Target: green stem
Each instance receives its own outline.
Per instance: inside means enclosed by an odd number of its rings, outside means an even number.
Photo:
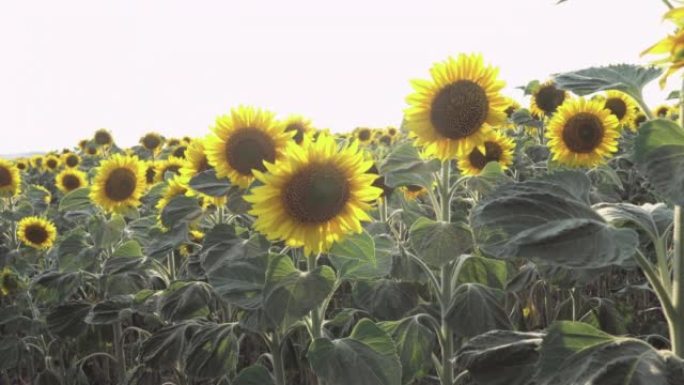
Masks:
[[[440,378],[442,385],[453,385],[453,366],[451,361],[454,351],[453,336],[453,332],[447,322],[447,314],[451,300],[452,293],[451,286],[451,272],[450,263],[441,268],[441,327],[441,333],[443,342],[442,351],[442,370]]]
[[[275,379],[275,385],[285,385],[286,383],[285,369],[284,364],[282,352],[282,346],[281,337],[277,331],[273,335],[270,345],[271,345],[271,351],[273,362],[273,367]]]
[[[670,9],[673,9],[674,8],[672,4],[668,1],[670,0],[662,0],[665,5]]]
[[[451,161],[446,159],[442,164],[440,183],[439,182],[440,192],[441,215],[440,219],[445,222],[450,222],[451,218],[450,217],[451,210],[450,197],[450,175],[451,169],[450,165]]]
[[[117,379],[119,383],[123,383],[125,379],[126,369],[122,335],[122,327],[120,322],[115,322],[113,325],[113,339],[114,351],[117,363],[116,367],[117,369]]]
[[[684,357],[684,217],[682,213],[682,206],[676,204],[674,208],[673,249],[673,269],[672,294],[672,302],[674,309],[674,319],[671,319],[671,336],[672,352],[680,358]]]
[[[311,329],[310,331],[312,339],[316,339],[322,337],[322,324],[321,309],[317,308],[311,311]],[[310,272],[314,270],[316,266],[317,255],[312,253],[307,256],[307,271]]]
[[[638,95],[638,97],[634,98],[639,105],[644,114],[648,117],[649,120],[653,120],[655,118],[652,112],[648,106],[645,102],[641,93],[640,91]]]
[[[167,256],[168,260],[168,268],[170,273],[170,277],[171,281],[175,281],[176,279],[176,272],[175,259],[174,252],[172,251],[170,252],[169,252]]]
[[[671,291],[672,285],[669,268],[667,260],[666,243],[665,237],[654,240],[654,243],[659,272],[661,281],[665,289],[669,292]]]

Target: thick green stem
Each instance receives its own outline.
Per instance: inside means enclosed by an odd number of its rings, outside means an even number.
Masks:
[[[671,320],[671,341],[673,353],[681,358],[684,358],[684,222],[684,218],[682,212],[682,206],[676,205],[674,209],[673,248],[673,270],[672,293],[672,302],[675,314],[673,320]]]
[[[652,112],[648,106],[645,102],[641,93],[639,93],[638,97],[634,98],[636,100],[644,114],[647,116],[649,120],[653,120],[655,118]]]
[[[453,366],[451,361],[454,351],[453,336],[453,332],[447,321],[447,315],[452,296],[451,283],[451,269],[449,264],[442,267],[441,272],[441,333],[443,342],[442,351],[442,365],[441,381],[442,385],[453,385]]]
[[[125,379],[126,369],[122,335],[122,327],[120,322],[115,322],[113,325],[113,342],[115,357],[117,361],[117,379],[119,383],[123,383]]]
[[[322,309],[316,308],[311,311],[311,329],[310,331],[312,339],[320,338],[322,335],[322,323],[323,321],[321,315]],[[310,272],[314,270],[316,267],[317,254],[309,254],[307,257],[307,270]]]
[[[446,222],[450,222],[451,205],[450,198],[450,171],[451,173],[450,161],[447,160],[442,163],[441,175],[441,179],[439,184],[440,190],[441,218],[442,221]]]
[[[281,336],[276,332],[275,332],[271,341],[271,351],[273,362],[273,366],[275,381],[275,385],[285,385],[286,383],[285,369],[284,364],[282,352],[282,347]]]

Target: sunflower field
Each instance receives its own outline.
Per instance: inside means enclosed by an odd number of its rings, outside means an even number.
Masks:
[[[118,147],[113,133],[103,128],[71,148],[22,159],[0,159],[0,384],[263,385],[454,385],[684,384],[684,102],[679,91],[669,95],[667,105],[648,106],[641,93],[646,83],[679,79],[684,62],[684,8],[665,4],[676,31],[643,52],[654,59],[652,67],[623,64],[583,69],[529,82],[518,100],[506,94],[497,67],[478,54],[458,54],[435,63],[412,83],[401,127],[358,128],[348,133],[331,133],[298,114],[282,118],[262,107],[236,106],[217,118],[205,138],[169,138],[155,132],[144,134],[133,148]]]

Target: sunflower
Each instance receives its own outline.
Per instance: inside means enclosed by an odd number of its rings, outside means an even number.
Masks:
[[[171,156],[174,157],[181,159],[185,159],[186,155],[187,147],[185,144],[181,144],[183,145],[176,146],[171,153]]]
[[[144,163],[134,156],[126,156],[117,154],[102,162],[98,168],[95,178],[92,184],[90,195],[91,200],[108,212],[120,212],[130,207],[136,207],[140,205],[140,198],[146,188],[145,177],[145,168]]]
[[[22,288],[23,284],[18,274],[9,266],[5,266],[0,273],[0,297],[13,295],[19,291]]]
[[[181,142],[179,139],[175,138],[171,138],[166,141],[166,147],[168,148],[172,148],[178,146]]]
[[[151,132],[144,135],[139,141],[142,146],[149,151],[155,153],[160,150],[164,142],[162,137],[159,133]]]
[[[339,148],[332,136],[321,134],[316,142],[305,140],[300,147],[292,142],[287,148],[286,158],[276,163],[266,163],[268,172],[255,171],[255,177],[265,185],[254,188],[245,200],[252,203],[253,207],[250,213],[256,216],[254,227],[272,240],[281,240],[293,247],[303,247],[306,254],[317,253],[329,250],[333,243],[348,233],[362,231],[361,221],[367,221],[371,219],[367,212],[371,208],[370,203],[378,199],[383,190],[372,186],[377,175],[366,173],[374,162],[366,160],[356,141]]]
[[[499,94],[505,83],[497,79],[498,69],[491,66],[485,66],[482,56],[461,54],[456,58],[450,57],[447,61],[435,64],[431,69],[432,81],[424,80],[416,80],[412,82],[415,92],[407,97],[409,106],[406,110],[406,127],[416,136],[416,145],[425,146],[427,151],[444,160],[453,158],[483,143],[485,135],[491,128],[505,121],[506,98]]]
[[[30,185],[33,189],[38,190],[43,193],[43,202],[47,205],[51,203],[52,201],[52,195],[50,191],[46,188],[44,186],[35,184]]]
[[[146,162],[145,163],[145,177],[146,183],[149,187],[150,186],[154,184],[156,180],[156,175],[157,173],[156,168],[157,166],[155,161],[148,161]]]
[[[35,249],[42,250],[46,250],[52,247],[56,238],[57,234],[56,228],[54,224],[48,220],[33,216],[31,217],[26,217],[19,221],[17,231],[17,235],[20,241],[24,244]]]
[[[14,164],[19,171],[26,171],[29,167],[29,162],[23,159],[19,159],[14,161]]]
[[[603,100],[604,104],[604,108],[608,109],[618,120],[619,124],[624,127],[631,125],[634,120],[635,119],[638,107],[631,97],[624,93],[618,91],[614,91],[607,91]]]
[[[203,172],[213,168],[209,163],[205,150],[204,142],[200,139],[194,139],[189,145],[186,152],[186,158],[180,171],[181,175],[189,179]]]
[[[299,115],[291,115],[287,117],[283,123],[283,126],[286,132],[293,131],[294,133],[293,139],[297,144],[301,144],[304,139],[303,137],[314,130],[311,120]]]
[[[382,134],[378,139],[378,143],[379,143],[386,146],[391,146],[393,142],[393,137],[387,134]]]
[[[93,138],[94,142],[99,146],[108,146],[112,145],[114,141],[112,135],[108,130],[103,128],[96,131]]]
[[[532,95],[530,105],[530,111],[540,117],[553,115],[556,111],[569,97],[567,92],[556,87],[554,82],[548,81],[536,87]]]
[[[294,133],[284,131],[283,127],[274,120],[274,114],[268,111],[251,107],[241,106],[236,109],[232,109],[230,115],[224,115],[217,118],[216,125],[213,129],[213,135],[209,137],[205,143],[206,151],[210,165],[216,168],[217,178],[228,177],[232,183],[243,188],[248,187],[254,179],[253,170],[266,171],[265,162],[272,163],[281,159],[285,148]]]
[[[587,100],[581,97],[580,99],[568,101],[561,106],[549,123],[546,135],[553,160],[572,167],[592,167],[602,163],[605,157],[617,151],[619,132],[619,124],[617,118],[608,110],[604,108],[604,104],[598,100]]]
[[[55,155],[51,154],[47,156],[46,156],[43,162],[44,169],[47,171],[52,172],[56,171],[59,167],[61,162],[60,158]]]
[[[397,137],[397,136],[399,133],[398,129],[395,127],[394,127],[391,126],[386,128],[386,134],[392,137],[393,138]]]
[[[411,200],[415,200],[422,196],[427,195],[428,191],[425,187],[418,185],[408,185],[406,186],[402,186],[400,189],[404,195],[405,199],[410,201]]]
[[[355,139],[357,139],[360,144],[364,144],[365,145],[370,144],[373,138],[373,134],[371,128],[361,127],[355,130],[354,135]]]
[[[188,184],[186,179],[178,175],[177,175],[172,178],[168,179],[165,186],[160,199],[157,204],[156,207],[160,214],[173,198],[180,196],[185,195],[189,192]]]
[[[643,113],[639,112],[635,117],[630,127],[633,131],[637,129],[644,123],[648,120],[647,116]]]
[[[35,168],[39,169],[42,168],[43,163],[44,159],[43,156],[39,155],[35,155],[37,156],[33,156],[30,161],[32,167]]]
[[[97,155],[99,151],[98,149],[95,145],[89,144],[88,144],[85,150],[85,153],[88,155],[93,156]]]
[[[62,156],[62,161],[65,166],[69,168],[76,168],[80,165],[81,161],[81,160],[80,156],[74,153],[67,153]]]
[[[671,118],[671,117],[673,113],[674,112],[672,107],[668,105],[664,104],[657,106],[653,111],[653,113],[656,117],[661,118]]]
[[[165,160],[161,160],[156,162],[155,176],[155,182],[161,182],[165,180],[166,173],[172,173],[179,176],[181,168],[185,165],[185,160],[180,158],[174,157],[170,157]]]
[[[466,156],[459,157],[458,166],[463,175],[478,175],[485,167],[490,162],[495,161],[499,163],[502,169],[507,169],[513,163],[515,144],[512,139],[499,132],[492,132],[489,137],[485,140],[483,147],[476,147]]]
[[[56,184],[57,188],[65,194],[79,188],[87,186],[87,181],[86,174],[82,171],[71,169],[65,169],[56,176]]]
[[[21,186],[21,178],[19,168],[14,165],[9,161],[0,158],[0,198],[6,198],[15,196],[20,192]]]
[[[89,140],[87,139],[83,139],[78,142],[78,146],[81,151],[85,151],[86,148],[89,142]]]

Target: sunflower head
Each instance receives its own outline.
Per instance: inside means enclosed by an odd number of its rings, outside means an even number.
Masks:
[[[0,297],[7,296],[11,296],[17,293],[24,285],[19,275],[9,266],[5,266],[0,273]]]
[[[219,178],[228,177],[234,185],[244,188],[248,187],[254,179],[254,170],[265,171],[265,162],[272,163],[281,159],[285,148],[294,133],[285,131],[281,125],[275,121],[274,114],[268,111],[251,107],[242,106],[231,110],[231,114],[218,117],[212,134],[205,143],[206,152],[210,165],[214,167]]]
[[[102,128],[103,129],[98,129],[95,133],[93,137],[94,142],[99,146],[108,146],[112,145],[114,141],[111,133],[109,130]]]
[[[84,151],[85,150],[87,145],[88,145],[89,141],[88,139],[83,139],[78,142],[78,148],[82,151]]]
[[[87,186],[87,181],[85,173],[81,171],[67,168],[61,172],[56,176],[56,182],[57,188],[65,194],[74,190]]]
[[[29,162],[23,159],[19,159],[14,161],[14,165],[16,166],[18,170],[23,172],[24,171],[28,170],[29,166]]]
[[[531,112],[539,116],[552,116],[556,111],[569,97],[567,92],[556,87],[555,83],[551,81],[547,81],[536,88],[532,95],[530,107]]]
[[[56,226],[51,222],[43,218],[35,217],[26,217],[19,221],[17,229],[17,233],[18,239],[25,245],[40,250],[46,250],[52,247],[57,235]]]
[[[145,171],[145,177],[146,183],[149,187],[150,186],[154,184],[156,180],[156,176],[157,172],[156,169],[157,167],[156,162],[152,161],[148,161],[144,163]]]
[[[423,196],[428,194],[428,190],[424,187],[419,185],[407,185],[400,188],[406,200],[415,200]]]
[[[370,144],[373,138],[373,133],[371,129],[366,127],[360,127],[355,130],[354,136],[357,141],[361,144]]]
[[[292,138],[297,144],[301,144],[305,136],[314,130],[311,120],[304,117],[300,115],[291,115],[287,117],[283,123],[283,126],[286,132],[293,132],[294,134]]]
[[[292,143],[288,144],[286,157],[276,163],[267,163],[267,172],[255,171],[256,178],[264,184],[255,188],[245,199],[253,204],[251,213],[256,216],[254,227],[272,240],[284,241],[292,247],[303,247],[306,254],[328,251],[333,243],[349,233],[362,231],[361,222],[371,219],[367,212],[370,208],[370,204],[380,196],[382,190],[372,186],[378,175],[367,173],[373,163],[364,156],[356,141],[340,148],[333,137],[328,135],[320,135],[316,141],[305,140],[301,146]]]
[[[65,166],[69,168],[76,168],[80,165],[81,161],[81,159],[79,155],[74,153],[67,153],[62,156],[62,161]]]
[[[637,129],[644,123],[648,120],[647,116],[642,112],[638,112],[640,113],[637,113],[631,126],[632,129],[635,130]]]
[[[604,107],[607,109],[616,117],[621,126],[628,126],[632,124],[636,116],[638,108],[635,101],[631,97],[624,93],[612,90],[606,92],[604,99],[603,97]]]
[[[136,207],[140,205],[140,198],[146,189],[145,168],[143,163],[136,156],[126,156],[119,154],[115,154],[110,158],[102,161],[97,170],[95,178],[93,181],[90,196],[91,200],[108,212],[121,212],[131,207]]]
[[[475,147],[468,155],[460,157],[458,161],[459,168],[464,175],[478,175],[485,167],[490,162],[495,161],[499,163],[502,169],[507,169],[513,163],[515,144],[512,139],[499,132],[492,132],[481,147]]]
[[[171,173],[175,175],[179,175],[181,169],[185,163],[184,159],[179,158],[171,156],[165,160],[158,161],[156,162],[155,179],[156,182],[162,182],[165,178],[167,173]]]
[[[183,144],[180,145],[175,147],[171,153],[171,156],[174,157],[181,159],[185,159],[186,155],[187,147],[187,145]]]
[[[178,175],[166,180],[166,185],[160,199],[157,204],[156,207],[160,214],[173,198],[180,196],[185,195],[189,192],[188,181],[184,178]]]
[[[50,191],[46,188],[44,186],[35,184],[31,184],[30,187],[35,190],[37,190],[41,192],[43,197],[43,202],[47,205],[49,205],[52,201],[52,195]]]
[[[505,83],[498,79],[498,69],[484,64],[483,58],[479,55],[468,55],[462,54],[455,58],[450,58],[444,62],[436,64],[430,69],[432,80],[417,80],[412,82],[415,92],[406,98],[409,105],[405,112],[405,125],[415,136],[415,142],[441,159],[450,159],[467,152],[474,147],[482,145],[486,134],[492,127],[505,122],[506,98],[499,94]]]
[[[89,144],[86,146],[85,153],[90,156],[94,156],[98,154],[99,151],[97,146],[96,146],[92,144]]]
[[[170,138],[166,140],[166,144],[165,142],[167,148],[173,148],[181,144],[181,140],[176,138]]]
[[[0,158],[0,198],[6,198],[15,196],[20,192],[21,186],[21,180],[20,171],[18,167],[9,161]]]
[[[670,105],[663,104],[658,106],[653,110],[653,113],[656,117],[661,118],[670,118],[675,111],[674,110]]]
[[[553,160],[571,167],[592,167],[602,163],[606,157],[618,150],[619,124],[617,119],[609,110],[604,108],[603,102],[599,100],[587,100],[583,98],[571,100],[562,105],[549,123],[546,134]]]
[[[186,153],[186,158],[183,166],[180,171],[181,175],[189,179],[203,172],[211,169],[212,167],[209,163],[205,150],[204,142],[200,139],[194,139],[188,146]]]
[[[58,156],[51,154],[47,156],[46,156],[44,160],[43,161],[44,169],[49,172],[54,172],[60,167],[61,163],[61,159]]]
[[[386,128],[386,134],[393,138],[395,138],[398,134],[399,132],[397,128],[395,127],[390,127],[392,126]]]
[[[161,149],[164,141],[160,134],[153,132],[151,132],[144,135],[140,140],[140,144],[146,149],[154,153]]]

